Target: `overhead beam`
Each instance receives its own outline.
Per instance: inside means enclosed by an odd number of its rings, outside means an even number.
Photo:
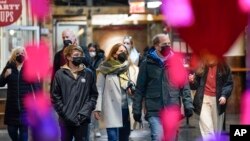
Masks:
[[[88,14],[88,10],[91,10],[92,14],[92,15],[97,14],[124,14],[129,13],[129,7],[127,6],[111,6],[107,7],[101,6],[103,7],[94,7],[80,6],[82,7],[76,6],[54,6],[53,9],[53,16],[75,16],[86,15]]]

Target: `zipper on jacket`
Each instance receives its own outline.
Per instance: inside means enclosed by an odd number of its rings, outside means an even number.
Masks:
[[[18,91],[18,100],[17,98],[18,102],[18,108],[19,112],[21,112],[20,99],[20,93],[19,89],[20,85],[19,86],[20,76],[20,71],[18,71],[18,84],[17,82],[18,87],[17,85]]]
[[[166,95],[166,91],[168,86],[167,78],[165,77],[169,77],[167,76],[165,76],[169,73],[166,74],[165,72],[165,68],[160,68],[162,69],[161,74],[162,77],[163,75],[161,82],[161,87],[162,85],[161,90],[162,88],[161,93],[161,99],[162,99],[161,103],[164,108],[167,104],[168,99],[169,100],[168,96]],[[165,94],[163,93],[163,89],[165,89]],[[169,96],[170,95],[169,91],[168,90],[168,94]],[[165,82],[164,81],[165,78]]]

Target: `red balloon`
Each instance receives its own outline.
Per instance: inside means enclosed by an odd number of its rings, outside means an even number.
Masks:
[[[238,4],[237,0],[191,0],[191,5],[193,9],[195,20],[194,24],[188,27],[177,27],[177,31],[179,32],[181,38],[185,40],[191,47],[194,53],[210,53],[215,55],[220,58],[231,46],[240,34],[244,29],[247,24],[247,14],[241,11]]]

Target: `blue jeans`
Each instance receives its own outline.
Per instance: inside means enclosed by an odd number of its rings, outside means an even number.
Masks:
[[[152,141],[161,141],[163,133],[163,130],[162,125],[160,121],[160,118],[158,117],[149,117],[148,120],[151,132],[151,137]]]
[[[124,127],[118,128],[107,128],[108,140],[109,141],[129,141],[130,129],[129,113],[128,109],[122,109],[123,126]]]
[[[8,125],[7,127],[8,133],[10,137],[12,140],[13,141],[28,141],[28,127],[23,125],[21,126],[22,125],[17,126],[13,125]]]

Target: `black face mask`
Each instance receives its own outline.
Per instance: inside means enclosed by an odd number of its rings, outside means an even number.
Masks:
[[[163,56],[168,56],[171,50],[171,47],[167,45],[166,46],[162,46],[161,49],[161,51],[160,51]]]
[[[24,56],[23,55],[20,55],[16,56],[16,61],[19,63],[23,63],[24,59]]]
[[[118,60],[122,63],[126,61],[127,60],[127,56],[125,52],[123,52],[118,55]]]
[[[72,62],[75,66],[79,66],[82,62],[83,61],[83,57],[73,57],[73,61]]]
[[[63,41],[64,47],[66,47],[72,44],[72,41],[70,40],[65,40]]]

